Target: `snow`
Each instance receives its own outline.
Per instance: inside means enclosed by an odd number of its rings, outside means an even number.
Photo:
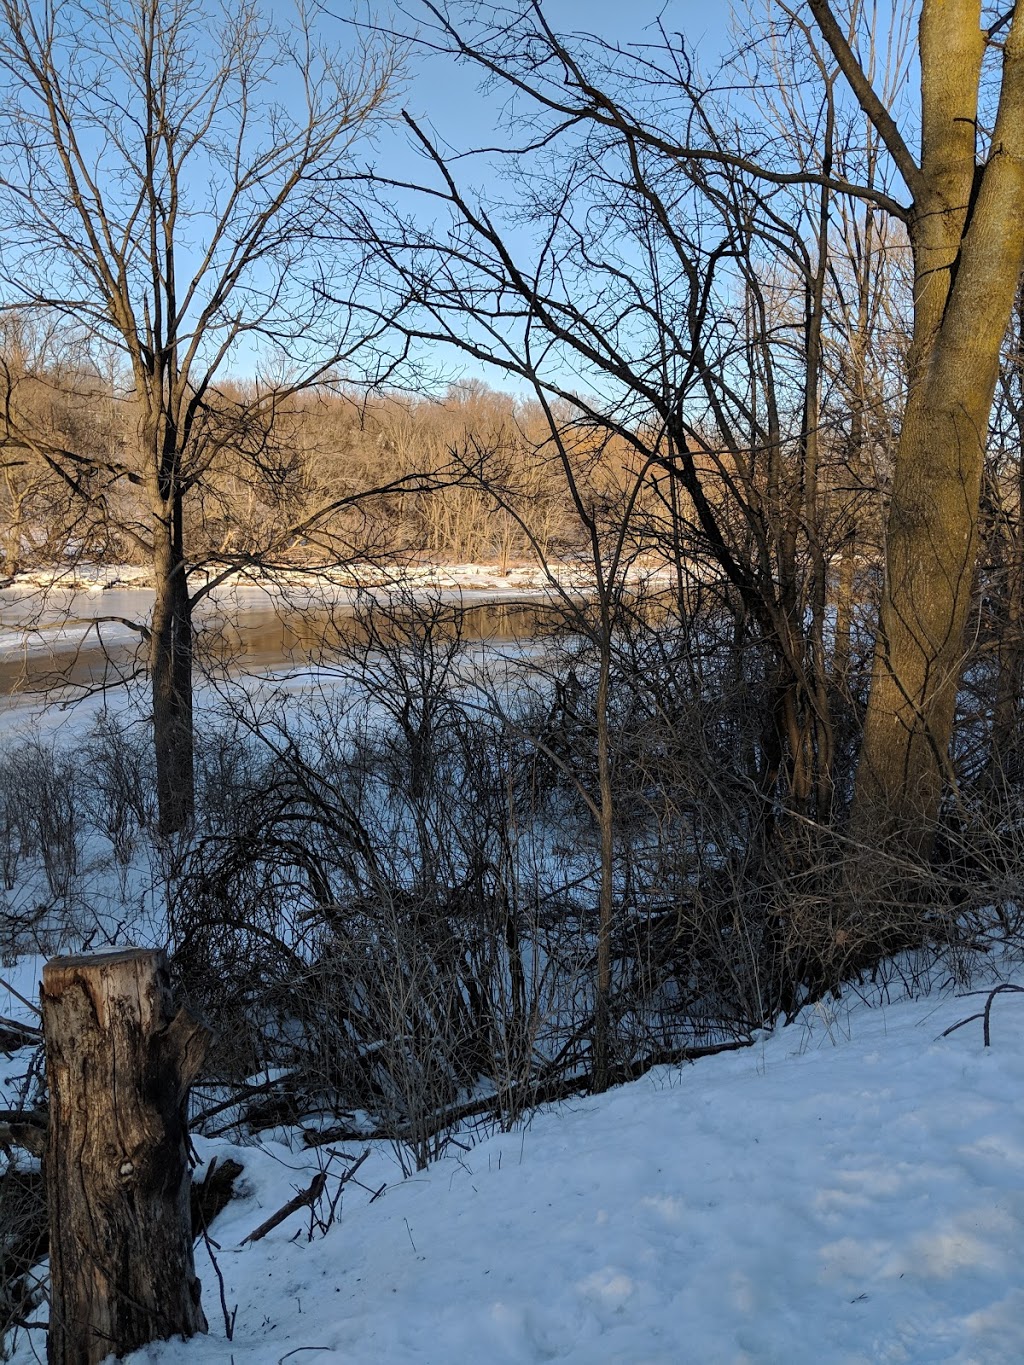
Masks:
[[[159,1343],[132,1357],[137,1365],[276,1365],[280,1361],[344,1361],[352,1365],[521,1365],[553,1359],[583,1365],[933,1362],[991,1365],[1024,1361],[1024,1048],[1024,994],[1000,995],[992,1007],[992,1047],[984,1048],[980,1022],[942,1035],[980,1005],[938,987],[923,998],[890,1002],[882,989],[868,1005],[852,994],[805,1011],[793,1025],[759,1037],[753,1047],[687,1066],[657,1069],[630,1086],[541,1110],[513,1132],[460,1131],[434,1166],[403,1180],[407,1156],[380,1142],[342,1193],[334,1225],[322,1233],[303,1209],[255,1244],[244,1239],[328,1164],[327,1199],[364,1148],[306,1150],[294,1131],[243,1146],[195,1136],[202,1161],[231,1156],[243,1162],[242,1193],[210,1227],[229,1315],[237,1307],[232,1341],[227,1339],[215,1271],[202,1241],[195,1251],[211,1333],[188,1342]],[[0,968],[0,1014],[32,1024],[42,958],[25,956]],[[75,712],[12,710],[4,719],[7,739],[29,720],[51,738],[63,728],[83,734],[104,700],[93,697]],[[12,1359],[22,1365],[39,1358],[43,1333],[20,1332]],[[13,1100],[17,1055],[0,1068],[0,1104]],[[301,691],[303,675],[248,684]],[[1021,965],[1002,963],[1012,979],[1024,981]]]
[[[155,1365],[280,1361],[286,1357],[370,1365],[566,1362],[583,1365],[695,1362],[974,1362],[987,1365],[1024,1360],[1024,1056],[1019,1045],[1024,996],[1007,994],[994,1003],[992,1048],[985,1049],[977,1022],[942,1038],[943,1030],[977,1009],[977,1002],[947,995],[874,1008],[844,1001],[813,1009],[748,1049],[681,1068],[661,1068],[629,1086],[538,1112],[524,1128],[456,1148],[425,1172],[403,1182],[395,1155],[379,1145],[344,1192],[339,1223],[309,1240],[309,1212],[296,1213],[262,1241],[242,1247],[242,1239],[313,1178],[317,1155],[274,1142],[237,1149],[220,1140],[196,1142],[201,1157],[234,1155],[245,1163],[245,1197],[231,1204],[211,1228],[229,1310],[238,1307],[233,1341],[226,1341],[215,1276],[202,1243],[196,1249],[210,1336],[152,1346],[130,1359]],[[32,1359],[23,1334],[15,1360]],[[333,1161],[327,1194],[345,1162]]]
[[[272,593],[289,588],[332,586],[340,592],[375,586],[492,592],[505,590],[547,592],[553,579],[572,587],[592,581],[592,573],[580,562],[552,563],[545,569],[533,563],[471,563],[396,562],[391,567],[355,562],[331,568],[257,570],[254,576],[244,568],[215,591]],[[4,582],[2,592],[10,595],[57,591],[103,593],[119,589],[151,589],[151,570],[141,567],[80,562],[61,570],[43,569],[23,572]],[[675,576],[663,564],[635,565],[631,569],[645,578],[671,583]],[[193,587],[208,580],[201,570],[189,576]],[[210,579],[220,573],[210,569]]]
[[[556,582],[563,591],[582,593],[593,587],[593,572],[582,563],[570,562],[542,567],[536,565],[450,564],[402,564],[387,568],[369,564],[356,564],[312,572],[280,570],[249,577],[240,572],[209,591],[197,604],[198,618],[234,617],[239,611],[297,610],[353,603],[360,592],[439,594],[467,605],[495,600],[534,601],[551,596]],[[25,643],[37,650],[66,635],[76,639],[96,620],[103,621],[111,642],[138,641],[138,632],[125,625],[125,619],[147,620],[153,602],[150,571],[134,567],[80,564],[65,573],[46,570],[21,573],[0,587],[0,650]],[[670,586],[673,578],[663,566],[633,565],[630,572],[648,585]],[[192,574],[189,582],[194,591],[207,581],[201,574]]]

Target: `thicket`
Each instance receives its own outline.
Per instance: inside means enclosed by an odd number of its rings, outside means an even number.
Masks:
[[[9,748],[0,762],[0,845],[5,956],[141,936],[169,937],[181,990],[217,1031],[210,1082],[240,1090],[273,1075],[261,1099],[220,1113],[212,1125],[303,1121],[313,1143],[322,1128],[387,1133],[417,1166],[435,1156],[459,1122],[475,1116],[510,1124],[539,1099],[592,1084],[601,848],[595,813],[598,660],[589,641],[553,608],[550,633],[516,649],[497,650],[463,638],[459,607],[410,598],[361,607],[363,630],[302,690],[231,687],[198,744],[198,816],[190,834],[168,841],[155,838],[151,762],[145,738],[107,717],[77,754],[37,739]],[[966,969],[968,950],[1019,932],[1024,805],[1016,782],[996,781],[975,750],[987,678],[980,663],[963,695],[963,786],[946,811],[940,855],[918,865],[878,848],[868,864],[840,831],[791,812],[765,786],[764,732],[774,681],[753,647],[737,646],[733,620],[710,592],[679,617],[662,597],[633,601],[613,633],[609,706],[614,855],[609,1012],[611,1081],[663,1059],[741,1039],[823,995],[878,974],[913,975],[940,960],[954,976]]]
[[[539,1103],[633,1077],[651,1066],[738,1045],[824,996],[862,990],[875,997],[968,980],[978,952],[1020,945],[1024,899],[1024,802],[1020,781],[1024,726],[991,727],[1001,668],[983,642],[966,671],[959,716],[958,775],[932,856],[912,861],[903,847],[860,849],[844,831],[840,808],[852,789],[858,720],[867,690],[867,643],[856,639],[837,705],[836,793],[840,818],[829,824],[796,811],[770,769],[776,675],[763,648],[744,634],[727,591],[691,581],[681,597],[661,579],[617,598],[608,635],[592,631],[593,600],[555,602],[530,617],[530,638],[502,648],[468,636],[461,606],[428,596],[369,597],[356,608],[358,628],[291,686],[248,679],[207,692],[198,742],[195,822],[174,838],[158,835],[152,749],[145,723],[126,724],[127,711],[104,713],[75,748],[39,736],[8,745],[0,758],[0,918],[3,960],[117,942],[170,942],[177,991],[213,1028],[216,1041],[193,1105],[198,1131],[246,1135],[284,1126],[311,1147],[361,1135],[390,1140],[405,1171],[417,1170],[479,1126],[513,1125]],[[5,1324],[23,1323],[44,1290],[32,1270],[45,1250],[39,1181],[21,1158],[0,1175]],[[46,1101],[39,1042],[28,1029],[6,1024],[0,1046],[24,1064],[16,1111],[0,1116],[3,1141],[34,1150]],[[612,905],[607,926],[601,908],[604,800],[596,746],[603,667],[610,672],[604,723],[609,745]]]

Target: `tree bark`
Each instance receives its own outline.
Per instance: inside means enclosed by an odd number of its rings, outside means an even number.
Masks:
[[[172,835],[190,824],[194,808],[194,750],[192,668],[193,653],[191,607],[183,553],[181,496],[174,494],[169,509],[162,503],[155,530],[154,569],[155,597],[151,627],[150,664],[158,806],[158,828],[161,835]]]
[[[922,171],[927,190],[915,203],[911,226],[915,263],[915,325],[909,394],[895,465],[887,528],[886,569],[871,689],[853,809],[854,832],[871,843],[891,836],[919,851],[927,852],[949,768],[949,748],[977,555],[981,476],[1000,353],[1024,260],[1024,17],[1014,17],[1006,40],[999,110],[986,163],[975,165],[976,123],[983,40],[978,0],[925,0],[921,17]]]
[[[50,1104],[46,1174],[50,1215],[51,1317],[48,1345],[48,1365],[93,1365],[111,1354],[121,1356],[154,1340],[206,1331],[192,1255],[186,1098],[207,1049],[207,1032],[183,1011],[173,1015],[163,951],[131,948],[114,952],[54,958],[45,965],[41,990]]]

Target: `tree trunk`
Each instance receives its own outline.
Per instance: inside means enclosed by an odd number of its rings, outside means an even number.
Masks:
[[[902,438],[888,523],[886,579],[881,606],[879,635],[857,783],[855,810],[859,831],[876,839],[899,833],[911,847],[926,850],[947,773],[948,755],[977,550],[977,517],[983,449],[978,427],[987,423],[988,409],[981,394],[973,402],[966,394],[962,406],[936,408],[923,402],[908,414]]]
[[[872,681],[853,809],[854,831],[867,842],[893,836],[922,853],[928,850],[948,768],[955,704],[976,563],[982,466],[1000,354],[1024,259],[1024,15],[1013,18],[1005,47],[999,111],[985,167],[975,167],[975,134],[982,47],[979,4],[970,0],[926,0],[921,19],[922,111],[922,169],[929,193],[915,207],[911,232],[915,256],[915,330],[908,402],[896,459],[887,530],[886,571]]]
[[[158,827],[161,835],[173,834],[188,826],[194,810],[194,748],[192,674],[192,634],[191,605],[183,556],[180,497],[174,497],[170,517],[162,510],[156,528],[154,558],[155,597],[151,629],[150,662],[158,805]]]
[[[612,989],[612,936],[614,924],[614,798],[612,786],[609,720],[611,645],[607,605],[602,603],[601,655],[596,707],[600,860],[600,880],[593,1037],[592,1093],[603,1093],[610,1084],[612,1053],[611,993]]]
[[[46,1173],[50,1216],[51,1305],[48,1356],[49,1365],[93,1365],[111,1354],[121,1356],[154,1340],[206,1331],[193,1259],[190,1217],[186,1098],[206,1052],[206,1031],[183,1011],[173,1016],[163,951],[132,948],[113,952],[55,958],[45,965],[41,992],[50,1104]]]
[[[1003,616],[998,625],[997,674],[987,774],[989,786],[998,789],[1005,785],[1009,776],[1005,764],[1015,744],[1024,680],[1024,290],[1019,287],[1014,312],[1015,348],[1008,372],[1003,373],[1004,396],[1012,413],[1017,455],[1015,498],[1011,498],[1003,523],[1005,530],[998,540],[1005,579],[1001,595]],[[1003,503],[1003,492],[999,490],[994,502],[997,508]]]

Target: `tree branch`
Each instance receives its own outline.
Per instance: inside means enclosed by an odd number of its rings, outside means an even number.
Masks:
[[[924,176],[891,115],[873,87],[837,21],[828,0],[807,0],[823,37],[865,114],[878,133],[915,201],[920,203],[928,191]]]

